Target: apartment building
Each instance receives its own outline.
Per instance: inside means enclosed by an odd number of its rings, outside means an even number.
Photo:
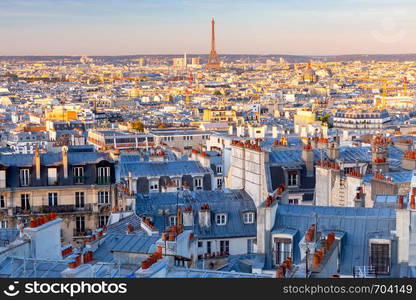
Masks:
[[[0,221],[3,227],[15,227],[19,220],[29,222],[33,217],[53,212],[63,219],[62,226],[62,237],[64,242],[74,242],[87,235],[90,231],[105,225],[115,201],[113,186],[115,182],[115,172],[114,163],[106,153],[90,152],[69,152],[67,147],[62,147],[61,153],[55,153],[51,152],[40,154],[38,150],[33,154],[0,155]]]
[[[201,148],[206,142],[209,139],[211,132],[204,131],[192,129],[183,130],[171,129],[162,129],[158,130],[151,130],[154,137],[154,141],[155,145],[165,145],[171,147],[177,148],[181,151]]]

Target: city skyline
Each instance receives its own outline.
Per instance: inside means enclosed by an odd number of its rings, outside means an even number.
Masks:
[[[311,2],[300,0],[290,2],[261,0],[255,3],[243,0],[235,0],[224,3],[217,0],[203,1],[147,1],[97,1],[61,0],[56,3],[49,0],[36,1],[14,0],[0,0],[0,35],[4,41],[0,50],[0,55],[134,55],[191,53],[196,54],[208,54],[210,47],[210,20],[214,15],[217,25],[217,52],[221,54],[343,55],[348,54],[400,54],[416,52],[416,42],[410,38],[416,33],[412,13],[416,8],[416,4],[408,0],[401,0],[394,4],[389,1],[378,1],[376,6],[371,0],[348,0],[336,2],[325,0]]]

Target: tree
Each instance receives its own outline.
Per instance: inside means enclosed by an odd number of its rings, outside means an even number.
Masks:
[[[327,125],[329,129],[333,127],[333,125],[330,121],[330,115],[327,113],[318,118],[318,120],[322,122],[322,123]]]
[[[132,128],[142,132],[144,131],[144,126],[142,122],[139,120],[137,120],[133,122],[132,127]]]
[[[168,127],[167,124],[162,122],[163,123],[159,123],[157,126],[158,129],[163,129]]]

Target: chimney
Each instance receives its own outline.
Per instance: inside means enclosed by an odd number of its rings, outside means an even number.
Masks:
[[[41,168],[40,157],[38,145],[36,145],[35,158],[35,162],[36,178],[38,180],[40,180],[41,176]]]
[[[60,260],[62,259],[61,242],[61,227],[62,219],[58,218],[55,213],[51,213],[51,214],[34,219],[31,220],[30,227],[23,228],[23,235],[29,236],[31,245],[30,246],[31,252],[30,256],[37,259],[45,259]]]
[[[415,210],[416,208],[415,194],[412,194],[410,200],[410,209]]]
[[[388,157],[388,151],[387,147],[390,142],[387,138],[378,135],[372,139],[372,168],[373,174],[381,170],[382,173],[387,173],[389,170],[389,165],[387,161]],[[401,166],[404,168],[406,167]]]
[[[132,173],[130,170],[128,173],[128,183],[129,195],[132,195],[133,193],[133,186]]]
[[[194,224],[194,218],[192,206],[189,206],[184,208],[183,217],[183,225],[186,227],[193,226]]]
[[[402,195],[400,195],[398,199],[398,209],[403,209],[404,205],[404,201],[402,200],[404,200],[404,196]]]
[[[278,127],[276,126],[272,126],[272,136],[275,140],[278,136]]]
[[[182,224],[182,213],[181,208],[178,208],[177,211],[177,226],[183,225]]]
[[[68,178],[68,149],[65,145],[63,148],[62,146],[62,157],[63,165],[64,177],[65,179]]]
[[[360,185],[360,187],[357,187],[357,191],[356,196],[354,199],[355,207],[364,207],[365,205],[365,194],[363,193],[363,189]]]
[[[305,163],[306,164],[307,176],[313,176],[314,170],[314,156],[312,146],[309,140],[308,144],[305,145],[302,151],[302,159]]]
[[[210,211],[210,209],[208,204],[204,204],[199,211],[199,226],[201,227],[205,227],[209,228],[211,224]]]
[[[329,144],[328,155],[330,160],[335,160],[339,158],[339,147],[337,143],[335,142],[333,142]]]

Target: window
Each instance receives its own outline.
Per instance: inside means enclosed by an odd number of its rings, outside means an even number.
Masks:
[[[181,187],[181,179],[177,178],[173,179],[172,178],[172,182],[176,185],[177,189],[180,189]]]
[[[289,171],[288,174],[288,186],[297,186],[297,172],[295,171]]]
[[[390,270],[389,271],[390,265],[390,249],[389,244],[373,243],[372,242],[370,249],[370,265],[373,267],[376,274],[388,274]]]
[[[217,189],[222,189],[222,187],[223,179],[221,178],[217,178]]]
[[[245,224],[253,224],[254,222],[255,217],[255,213],[253,212],[247,212],[243,214],[243,220]]]
[[[109,217],[110,216],[99,216],[99,228],[101,228],[105,225],[107,225]]]
[[[4,229],[8,228],[8,224],[6,220],[2,220],[1,222],[0,220],[0,229],[3,228]]]
[[[21,194],[21,208],[24,210],[30,209],[30,195],[28,194]]]
[[[275,253],[275,261],[276,265],[280,265],[286,258],[291,257],[292,257],[292,241],[291,239],[283,238],[276,238],[274,239],[275,247],[274,251]]]
[[[229,241],[227,240],[224,240],[220,241],[220,253],[229,254]]]
[[[220,174],[222,173],[222,165],[217,165],[216,168],[216,172]]]
[[[102,204],[106,204],[109,203],[109,192],[107,191],[99,191],[98,194],[98,203]]]
[[[20,172],[20,184],[22,187],[25,186],[29,186],[30,182],[30,169],[21,169]]]
[[[51,207],[52,206],[57,206],[58,204],[58,194],[56,193],[48,193],[49,206]]]
[[[110,184],[110,167],[99,167],[98,170],[98,184]]]
[[[6,186],[6,171],[4,170],[0,170],[0,188],[5,188]]]
[[[195,178],[194,181],[194,185],[195,189],[200,190],[202,189],[202,178]]]
[[[211,241],[207,241],[207,252],[209,255],[212,251],[211,246]]]
[[[158,180],[151,180],[150,183],[149,188],[151,192],[155,192],[159,191],[159,187],[158,182],[159,184]]]
[[[5,202],[5,198],[4,195],[0,195],[0,208],[5,208],[6,206]]]
[[[203,242],[202,241],[198,241],[198,248],[202,248],[203,246]]]
[[[169,226],[176,226],[177,224],[177,216],[169,216]]]
[[[216,224],[221,226],[226,225],[227,219],[227,215],[224,213],[220,213],[222,214],[216,214]]]
[[[294,199],[289,199],[289,204],[293,204],[297,205],[299,202],[300,201],[296,198]]]
[[[83,216],[77,216],[76,219],[76,232],[79,233],[84,232],[85,230],[85,217]]]
[[[84,182],[84,168],[82,167],[74,167],[73,169],[74,183],[77,184],[83,184]]]
[[[253,248],[254,242],[254,240],[252,239],[248,239],[247,242],[247,254],[252,254],[254,251],[254,246]]]
[[[48,185],[56,185],[58,184],[57,177],[57,168],[48,168]]]
[[[83,208],[85,205],[85,196],[84,192],[75,192],[75,204],[76,208]]]

